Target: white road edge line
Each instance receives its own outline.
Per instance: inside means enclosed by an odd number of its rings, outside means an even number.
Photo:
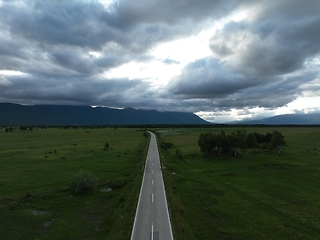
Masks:
[[[142,195],[142,191],[144,184],[145,173],[147,165],[148,158],[148,154],[146,160],[145,164],[145,168],[144,169],[142,182],[139,195],[138,204],[136,209],[139,209],[141,196]],[[135,228],[137,216],[138,215],[138,211],[136,211],[134,222],[133,228],[132,232],[131,237],[130,239],[132,240],[134,235]],[[149,145],[151,143],[150,141]]]
[[[160,173],[162,183],[163,191],[165,202],[166,208],[168,219],[170,231],[171,237],[172,240],[174,239],[173,236],[171,223],[169,214],[167,201],[165,188],[164,185],[163,176],[161,170]],[[159,157],[158,148],[156,152],[158,153],[158,155]]]

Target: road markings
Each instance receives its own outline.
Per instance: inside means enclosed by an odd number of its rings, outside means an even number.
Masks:
[[[153,224],[152,222],[152,227],[151,236],[151,240],[153,240],[153,235],[154,229]]]
[[[160,184],[164,185],[161,169],[161,162],[159,162],[159,156],[156,139],[151,132],[152,141],[150,141],[149,148],[148,152],[152,152],[153,149],[155,153],[148,155],[144,169],[143,177],[140,191],[135,218],[131,235],[131,240],[139,240],[143,239],[147,240],[159,240],[159,233],[167,240],[173,240],[172,232],[165,191],[164,186],[158,186]],[[157,189],[154,182],[156,176],[157,177]],[[152,187],[146,182],[150,181],[151,177]],[[151,223],[151,233],[146,229],[150,228],[150,221]],[[155,195],[157,192],[157,202],[155,202]],[[152,171],[152,175],[150,177],[150,170]],[[150,192],[151,194],[151,203],[150,200]],[[158,170],[158,166],[160,167],[160,171]],[[150,162],[152,165],[150,168]],[[154,171],[157,169],[157,172]],[[161,214],[158,212],[161,211]],[[153,225],[157,224],[157,226]]]
[[[141,195],[143,194],[141,194],[143,187],[144,189],[144,184],[145,174],[143,174],[143,177],[141,186],[139,196],[137,208],[138,210],[140,207],[141,199]],[[136,211],[134,222],[133,229],[131,236],[131,240],[133,239],[134,233],[135,228],[137,219],[138,211]],[[146,172],[147,168],[147,164],[144,164],[144,173]]]

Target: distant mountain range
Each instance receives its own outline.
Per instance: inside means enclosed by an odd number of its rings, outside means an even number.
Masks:
[[[0,103],[0,125],[12,125],[23,126],[32,125],[44,125],[48,126],[53,125],[125,125],[152,124],[207,124],[209,123],[193,113],[183,112],[161,112],[153,110],[139,110],[131,108],[117,109],[102,107],[79,106],[57,105],[40,105],[28,106],[10,103]]]
[[[255,124],[276,125],[282,125],[286,124],[301,125],[319,125],[320,123],[320,113],[316,113],[312,114],[291,114],[279,115],[271,117],[258,120],[246,120],[234,122],[232,124]]]

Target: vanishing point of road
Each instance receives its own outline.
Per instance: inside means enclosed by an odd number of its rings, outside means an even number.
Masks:
[[[169,215],[165,191],[163,179],[161,170],[161,166],[155,134],[149,132],[151,136],[144,172],[136,213],[132,232],[131,236],[131,240],[173,240],[172,230]]]

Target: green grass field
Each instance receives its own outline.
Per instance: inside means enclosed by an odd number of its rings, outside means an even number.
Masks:
[[[320,128],[245,128],[247,133],[254,132],[265,133],[277,130],[284,134],[287,143],[282,156],[261,151],[257,151],[255,156],[250,149],[245,156],[231,157],[220,157],[206,158],[201,155],[197,142],[200,133],[223,131],[229,132],[238,130],[234,128],[218,129],[159,129],[163,141],[173,142],[174,147],[169,150],[160,150],[167,169],[164,173],[165,182],[171,214],[171,218],[175,239],[189,240],[194,239],[320,239]],[[178,148],[185,156],[181,159],[176,157],[175,152]]]
[[[103,129],[45,129],[38,128],[28,132],[17,131],[12,133],[7,133],[1,128],[0,133],[0,239],[24,239],[130,239],[135,212],[142,176],[142,166],[145,160],[149,139],[143,136],[143,132],[135,129],[113,129],[109,128]],[[86,196],[74,196],[69,189],[69,179],[80,170],[88,170],[99,178],[99,184],[93,193]],[[118,177],[126,177],[127,183],[123,188],[109,191],[110,182]],[[110,147],[108,151],[103,150],[105,143],[109,143]]]
[[[131,232],[149,139],[143,136],[143,132],[136,129],[53,129],[45,129],[37,128],[33,131],[5,133],[4,128],[0,130],[0,239],[130,239]],[[201,154],[197,142],[200,133],[223,131],[230,132],[237,128],[209,129],[159,129],[162,140],[174,143],[174,148],[159,151],[167,169],[163,171],[175,240],[200,239],[319,239],[320,229],[320,128],[245,128],[247,133],[254,132],[265,133],[277,130],[284,134],[287,144],[281,157],[258,150],[254,156],[250,149],[245,156],[204,158]],[[99,178],[99,184],[93,193],[86,196],[74,196],[68,186],[70,178],[80,170],[88,170]],[[126,177],[128,181],[124,188],[108,191],[111,181],[119,177]],[[181,160],[174,155],[177,149],[182,151],[184,156]],[[108,151],[103,150],[105,143],[109,143],[110,147]]]

